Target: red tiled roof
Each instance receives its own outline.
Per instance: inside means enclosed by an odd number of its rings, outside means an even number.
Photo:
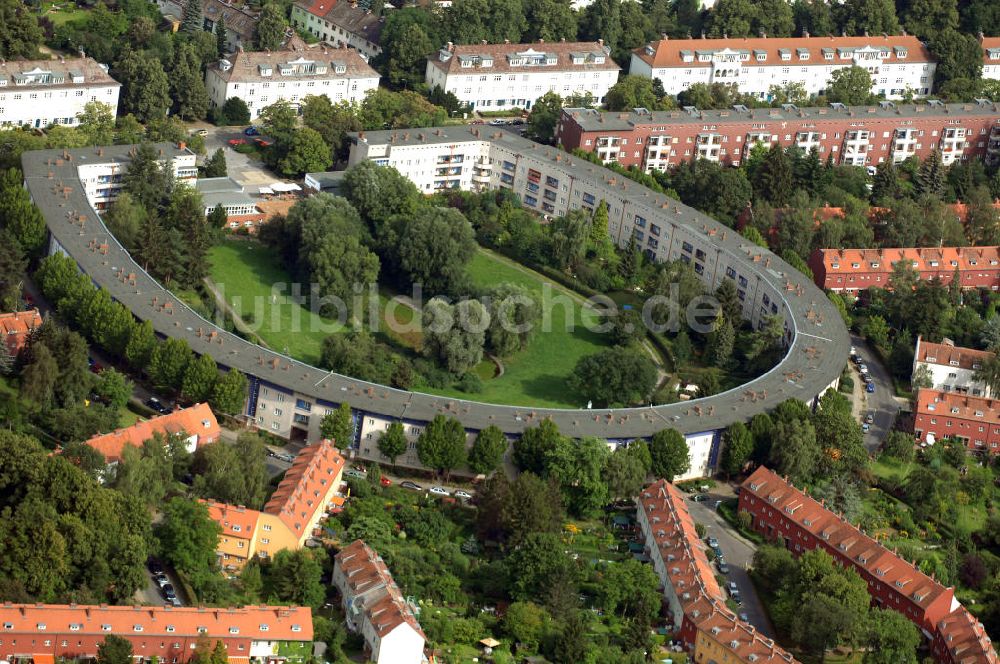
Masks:
[[[760,466],[742,485],[741,490],[770,504],[772,509],[797,522],[799,526],[824,542],[857,567],[862,569],[909,602],[925,609],[944,595],[953,599],[953,591],[932,579],[909,562],[887,549],[846,520],[827,509],[819,502],[798,489],[769,469]]]
[[[223,530],[222,534],[233,538],[249,540],[253,539],[257,523],[260,517],[260,511],[213,501],[202,501],[207,506],[210,518],[221,526]]]
[[[858,263],[865,272],[880,271],[891,274],[893,264],[901,260],[916,263],[915,269],[919,271],[942,270],[975,270],[990,265],[1000,265],[1000,247],[994,246],[976,247],[885,248],[879,249],[841,249],[827,248],[818,250],[824,266],[831,272],[849,272],[852,264]],[[938,265],[930,265],[934,261]],[[840,267],[834,268],[834,263]],[[871,265],[878,264],[877,268]]]
[[[994,353],[962,347],[958,347],[953,344],[928,342],[918,338],[915,362],[956,367],[969,370],[974,370],[988,360],[994,358]]]
[[[362,608],[379,637],[383,637],[404,622],[414,629],[422,637],[426,639],[419,624],[405,600],[381,557],[362,540],[356,540],[336,554],[335,558],[345,577],[350,596],[355,597],[362,595]]]
[[[39,625],[45,625],[44,630],[58,633],[75,632],[92,635],[114,634],[128,636],[140,632],[145,636],[199,637],[202,631],[209,638],[247,638],[255,640],[308,642],[313,640],[313,628],[311,611],[308,607],[280,607],[258,606],[235,608],[176,607],[17,604],[5,603],[0,607],[0,638],[5,634],[34,634],[40,632]]]
[[[983,37],[980,41],[983,51],[983,56],[984,64],[995,65],[1000,64],[1000,60],[994,59],[990,60],[987,49],[1000,49],[1000,37]]]
[[[948,652],[952,664],[995,664],[1000,661],[990,639],[981,623],[963,606],[938,622],[936,639]]]
[[[344,459],[330,440],[322,440],[303,449],[296,458],[292,466],[286,473],[265,507],[263,511],[277,516],[287,525],[297,538],[301,538],[316,512],[325,508],[323,498],[345,465]]]
[[[925,46],[914,36],[862,36],[854,37],[745,38],[689,39],[664,39],[634,50],[635,55],[654,67],[711,67],[711,62],[698,62],[698,52],[725,50],[750,51],[752,66],[796,66],[846,64],[853,63],[853,51],[866,48],[889,50],[885,62],[931,62],[933,58]],[[824,58],[823,49],[834,49],[834,59],[830,61]],[[766,53],[766,61],[756,62],[754,50]],[[906,58],[895,57],[895,48],[906,49]],[[808,59],[799,59],[799,49],[806,49],[809,53]],[[790,52],[791,60],[781,60],[781,49]],[[694,56],[694,60],[685,62],[682,52],[688,52]],[[842,58],[837,49],[848,49],[848,58]],[[646,49],[652,49],[652,55]]]
[[[1000,400],[992,398],[980,397],[953,392],[948,392],[926,388],[920,388],[917,394],[915,410],[916,414],[925,413],[947,414],[959,419],[976,420],[991,423],[1000,423]]]
[[[761,634],[750,624],[742,621],[721,602],[712,602],[711,611],[698,618],[698,629],[714,640],[731,653],[741,662],[760,664],[793,663],[797,662],[792,655],[784,650],[771,639]]]
[[[7,335],[25,335],[42,324],[42,318],[37,308],[29,310],[7,313],[0,313],[0,333]]]
[[[221,430],[208,404],[200,403],[171,413],[136,423],[135,425],[93,437],[85,443],[102,454],[108,462],[120,461],[124,448],[128,445],[138,447],[158,433],[165,435],[171,435],[183,432],[191,436],[197,436],[197,446],[211,443],[218,439]]]

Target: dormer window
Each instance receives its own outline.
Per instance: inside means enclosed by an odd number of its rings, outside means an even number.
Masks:
[[[832,263],[831,266],[832,269],[839,269],[839,263]]]
[[[13,623],[9,622],[5,622],[3,625],[4,629],[8,630],[12,630],[14,626]]]
[[[786,49],[779,49],[779,53],[781,61],[791,61],[791,54],[790,50]]]
[[[235,532],[241,532],[242,529],[240,525],[238,525],[234,524],[233,526],[232,524],[232,530]]]
[[[876,262],[872,262],[871,265],[872,268],[876,268],[876,269],[880,267],[880,263]]]
[[[112,626],[109,624],[102,624],[100,629],[104,632],[109,632],[112,630]]]
[[[271,64],[260,64],[259,67],[259,72],[261,76],[268,77],[272,76],[273,70]]]
[[[232,634],[239,634],[239,628],[237,627],[230,627],[229,629],[229,633]]]
[[[71,632],[72,630],[73,632],[80,631],[82,627],[82,625],[78,623],[71,623],[69,627]]]
[[[175,631],[175,626],[171,625],[167,625],[166,627],[166,631],[169,633],[174,633]]]
[[[35,628],[39,631],[45,631],[46,629],[46,624],[42,623],[38,623]]]
[[[207,631],[207,627],[203,626],[199,626],[198,628],[197,626],[197,632],[200,634],[206,634],[208,630]]]
[[[300,625],[294,624],[291,627],[291,631],[294,632],[301,632],[302,629]]]
[[[852,263],[852,267],[853,269],[857,269],[860,268],[860,263]]]
[[[142,625],[138,624],[133,625],[134,632],[143,632],[144,629]]]
[[[754,55],[757,62],[765,62],[767,58],[767,54],[766,51],[760,50],[755,50]]]
[[[260,624],[259,627],[259,631],[264,632],[270,631],[269,630],[269,626],[266,624]]]

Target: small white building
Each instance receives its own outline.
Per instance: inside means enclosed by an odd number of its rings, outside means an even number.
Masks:
[[[980,40],[983,50],[983,61],[982,78],[987,79],[1000,80],[1000,37],[981,37]]]
[[[230,59],[221,59],[206,70],[206,85],[212,107],[220,107],[231,97],[241,98],[246,104],[253,119],[257,119],[264,108],[280,100],[286,100],[297,108],[304,97],[312,95],[326,95],[332,103],[362,101],[367,94],[378,87],[379,75],[357,52],[346,48],[331,49],[322,47],[305,50],[268,52],[237,51]]]
[[[381,53],[380,38],[385,22],[385,18],[345,0],[297,0],[291,11],[291,25],[297,29],[303,30],[325,42],[337,46],[345,45],[358,51],[366,61]]]
[[[117,114],[120,84],[109,75],[107,67],[88,57],[69,59],[15,60],[0,62],[0,128],[19,126],[42,128],[52,125],[76,126],[79,122],[78,115],[83,112],[86,104],[95,101],[110,105],[113,114]]]
[[[951,340],[945,339],[943,343],[934,343],[923,341],[918,335],[915,351],[912,380],[916,380],[919,374],[930,378],[931,383],[930,388],[947,392],[954,392],[989,397],[991,391],[987,383],[973,379],[975,372],[981,368],[984,363],[994,357],[994,353],[956,346]]]
[[[454,45],[449,43],[427,61],[426,80],[428,87],[441,87],[475,110],[496,111],[518,108],[528,110],[537,99],[548,92],[554,92],[565,98],[574,94],[591,93],[595,104],[602,104],[609,88],[617,82],[620,68],[611,58],[602,41],[581,43],[559,42],[555,43]]]
[[[332,580],[341,595],[347,628],[363,636],[369,661],[379,664],[420,664],[423,659],[423,649],[426,638],[409,604],[404,598],[381,557],[360,539],[343,548],[336,556]]]
[[[660,80],[667,94],[675,95],[698,83],[736,86],[740,92],[768,100],[770,87],[802,83],[807,94],[816,95],[825,93],[833,71],[856,65],[864,68],[872,75],[872,93],[891,99],[901,99],[909,89],[917,98],[932,93],[936,64],[925,45],[913,36],[855,37],[747,38],[729,39],[664,39],[634,50],[629,73]]]

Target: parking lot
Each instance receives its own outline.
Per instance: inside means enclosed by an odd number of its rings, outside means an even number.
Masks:
[[[254,137],[248,137],[243,134],[244,127],[217,127],[205,124],[204,129],[209,133],[205,136],[206,158],[211,156],[217,149],[222,149],[226,157],[228,176],[246,188],[247,193],[256,194],[261,186],[267,186],[282,179],[269,170],[257,159],[250,155],[242,154],[234,149],[229,145],[229,140],[241,140],[252,141]]]
[[[144,605],[161,605],[169,603],[148,565],[145,570],[145,575],[146,583],[135,593],[134,600],[138,603]],[[170,569],[164,566],[164,572],[178,599],[181,605],[187,605],[189,602],[177,580],[176,574]]]

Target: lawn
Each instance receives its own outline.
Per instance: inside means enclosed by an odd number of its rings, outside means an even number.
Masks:
[[[320,316],[290,298],[290,277],[272,250],[256,242],[231,239],[217,245],[208,253],[211,264],[211,278],[232,308],[269,347],[311,364],[319,363],[323,340],[330,334],[344,331],[346,326],[333,319]],[[407,306],[396,307],[395,319],[401,324],[410,323],[415,313]],[[419,335],[395,335],[397,341],[410,346],[419,343]],[[383,292],[379,294],[381,314],[385,323],[385,306],[390,296]]]
[[[486,287],[506,282],[522,285],[542,298],[544,311],[548,309],[548,321],[543,318],[542,329],[531,340],[526,349],[513,357],[504,359],[504,375],[495,378],[493,363],[485,360],[475,371],[484,381],[482,393],[469,395],[453,389],[426,389],[427,392],[493,403],[545,407],[582,407],[581,398],[571,393],[565,384],[579,358],[599,352],[606,344],[599,334],[582,327],[583,320],[596,321],[596,313],[585,309],[579,296],[533,271],[487,250],[479,250],[469,265],[470,278],[476,286]],[[573,331],[567,331],[566,324],[573,321]],[[547,300],[552,306],[544,306]]]
[[[42,10],[39,15],[51,20],[54,25],[59,26],[75,20],[84,18],[88,12],[77,7],[75,3],[71,0],[52,1],[47,0],[41,3]]]

